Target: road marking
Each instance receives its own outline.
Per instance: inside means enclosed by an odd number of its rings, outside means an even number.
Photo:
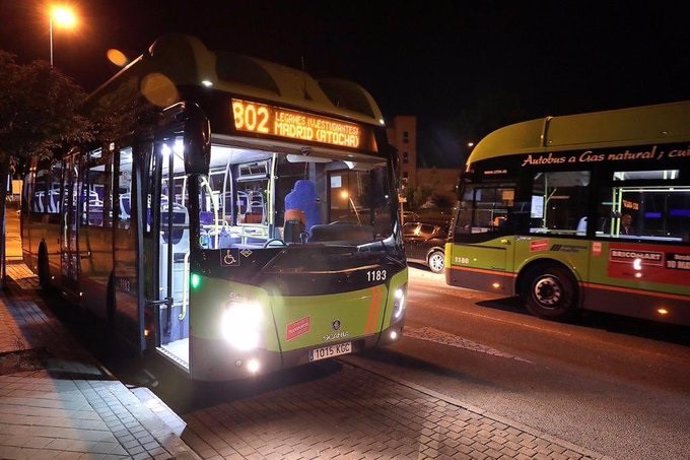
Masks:
[[[465,349],[487,354],[493,356],[525,362],[531,364],[535,364],[532,361],[509,354],[485,345],[480,344],[471,340],[430,327],[414,328],[405,326],[404,331],[404,336]]]
[[[438,287],[423,287],[418,291],[410,291],[409,300],[411,303],[415,297],[420,296],[420,297],[433,296],[436,301],[433,307],[453,312],[462,315],[480,318],[501,323],[537,330],[542,332],[571,337],[571,333],[556,330],[551,327],[546,327],[529,324],[525,322],[504,319],[481,313],[477,313],[465,311],[460,311],[456,308],[443,306],[438,304]],[[451,291],[443,291],[448,295],[468,300],[480,299],[483,301],[497,301],[503,297],[478,296],[474,297],[464,295],[464,293],[459,293],[456,295]],[[421,292],[424,288],[428,289],[431,292]],[[414,287],[419,290],[419,285]]]

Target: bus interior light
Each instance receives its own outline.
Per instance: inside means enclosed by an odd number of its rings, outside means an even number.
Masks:
[[[182,138],[177,138],[173,146],[173,150],[177,156],[182,156],[184,152],[184,146]]]

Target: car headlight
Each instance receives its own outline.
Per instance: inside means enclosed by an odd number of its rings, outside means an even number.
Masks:
[[[403,285],[403,286],[395,290],[394,294],[393,313],[393,319],[396,320],[400,319],[403,316],[406,304],[406,295],[407,285]]]
[[[263,319],[263,313],[261,303],[243,300],[234,300],[229,303],[222,314],[220,325],[222,334],[226,341],[235,348],[241,351],[249,351],[254,349],[259,345],[260,339],[260,330]]]

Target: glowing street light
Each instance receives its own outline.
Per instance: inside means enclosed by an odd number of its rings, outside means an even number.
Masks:
[[[54,6],[50,8],[49,17],[49,23],[50,31],[49,29],[50,41],[50,64],[52,68],[54,64],[53,51],[53,30],[54,26],[69,29],[74,28],[77,22],[75,13],[69,7],[63,6]]]

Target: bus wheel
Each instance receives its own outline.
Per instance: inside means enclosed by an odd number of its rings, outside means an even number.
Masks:
[[[38,252],[37,268],[39,284],[41,288],[46,289],[50,287],[50,271],[48,262],[47,253],[45,246],[41,245]]]
[[[542,266],[531,269],[526,275],[521,290],[521,295],[529,311],[536,316],[546,319],[561,321],[572,319],[576,313],[577,301],[577,283],[573,277],[567,269],[554,265]]]
[[[427,260],[428,266],[433,273],[442,273],[444,269],[444,253],[440,251],[434,251],[429,255]]]

